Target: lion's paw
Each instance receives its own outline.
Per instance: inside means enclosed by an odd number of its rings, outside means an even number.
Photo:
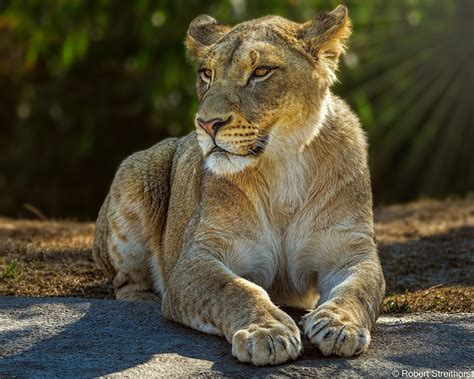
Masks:
[[[303,348],[299,330],[297,326],[290,316],[278,309],[263,321],[252,324],[245,328],[239,330],[233,335],[232,346],[232,355],[242,362],[250,362],[258,366],[279,364],[287,361],[296,359],[301,353]]]
[[[304,333],[313,345],[317,346],[322,353],[327,356],[335,354],[336,355],[346,357],[357,355],[367,350],[370,342],[370,333],[367,328],[359,326],[355,323],[343,312],[339,313],[333,310],[328,310],[323,308],[314,310],[304,317]]]

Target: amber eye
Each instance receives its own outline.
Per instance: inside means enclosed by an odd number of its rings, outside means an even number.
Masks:
[[[200,70],[200,75],[201,79],[205,82],[209,82],[211,80],[212,76],[212,71],[209,69],[204,69]]]
[[[268,74],[271,70],[268,68],[263,67],[259,67],[254,70],[253,75],[257,77],[263,77]]]

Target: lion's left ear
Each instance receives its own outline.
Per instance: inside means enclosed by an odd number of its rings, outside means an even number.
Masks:
[[[336,69],[339,57],[344,51],[346,42],[351,33],[351,23],[348,14],[348,10],[346,6],[340,5],[331,12],[324,12],[317,14],[315,18],[303,24],[299,34],[299,39],[303,41],[311,55],[316,59],[326,58],[333,68]]]
[[[193,61],[202,59],[206,54],[209,48],[216,42],[226,34],[228,33],[231,28],[221,24],[214,18],[208,15],[199,15],[191,23],[188,29],[185,41],[188,57]]]

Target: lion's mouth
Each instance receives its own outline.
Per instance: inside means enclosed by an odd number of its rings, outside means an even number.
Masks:
[[[210,150],[209,155],[215,153],[227,153],[231,154],[231,153],[217,145],[213,145],[215,146]]]
[[[232,155],[242,157],[252,156],[255,157],[261,154],[265,149],[268,142],[268,135],[263,135],[258,137],[255,146],[249,149],[247,153],[242,154],[229,151],[221,147],[214,143],[214,145],[207,155],[209,156],[213,154],[218,155]]]
[[[243,154],[231,152],[222,148],[218,146],[214,146],[210,151],[207,156],[214,155],[224,155],[224,156],[228,155],[232,155],[237,157],[241,157],[256,156],[255,149],[250,149],[248,153]]]

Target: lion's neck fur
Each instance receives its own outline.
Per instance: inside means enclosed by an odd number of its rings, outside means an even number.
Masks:
[[[318,157],[315,151],[319,142],[318,136],[330,116],[332,107],[332,95],[328,90],[322,100],[319,108],[303,121],[295,117],[295,125],[285,125],[281,127],[291,129],[291,133],[283,138],[276,139],[269,141],[269,147],[257,166],[238,175],[239,187],[252,197],[257,197],[259,201],[264,203],[267,208],[283,214],[291,214],[303,206],[308,198],[314,180],[317,176],[315,172],[318,166]]]

